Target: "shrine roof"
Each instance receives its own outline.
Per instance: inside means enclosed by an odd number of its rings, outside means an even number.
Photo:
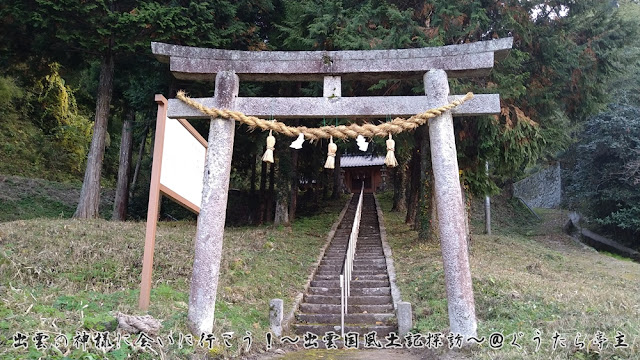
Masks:
[[[384,165],[385,158],[384,156],[358,155],[342,155],[340,158],[340,166],[343,168],[359,167],[374,166],[379,166]]]

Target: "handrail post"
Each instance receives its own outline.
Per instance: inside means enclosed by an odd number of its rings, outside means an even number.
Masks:
[[[341,299],[341,330],[343,340],[344,338],[344,329],[345,315],[348,314],[348,298],[350,295],[350,283],[352,274],[357,243],[357,239],[359,235],[359,229],[363,204],[363,200],[364,182],[362,183],[361,192],[358,201],[350,235],[348,241],[340,277]]]
[[[341,327],[342,337],[344,340],[344,328],[345,308],[345,298],[344,293],[345,289],[344,282],[344,275],[340,275],[341,295]]]

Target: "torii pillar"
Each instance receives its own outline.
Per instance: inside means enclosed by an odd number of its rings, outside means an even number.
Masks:
[[[252,116],[274,116],[281,119],[302,118],[343,117],[357,119],[369,117],[410,116],[448,103],[463,96],[449,96],[448,76],[455,77],[482,76],[488,74],[497,60],[505,57],[513,43],[512,37],[466,44],[452,45],[434,48],[386,50],[351,51],[254,52],[186,47],[152,42],[152,51],[160,61],[170,63],[171,71],[177,78],[195,80],[216,80],[215,98],[193,99],[206,106],[236,110]],[[429,121],[429,130],[439,226],[448,302],[450,331],[467,337],[478,336],[465,232],[465,214],[461,194],[452,115],[467,116],[496,114],[500,112],[499,94],[480,94],[463,104]],[[211,123],[201,211],[199,218],[188,317],[191,330],[195,333],[212,332],[229,178],[234,125],[232,120],[212,119]],[[426,96],[395,96],[341,97],[339,91],[341,80],[418,78],[424,75]],[[278,98],[238,97],[238,76],[243,80],[262,81],[325,81],[325,97]],[[176,99],[169,99],[167,118],[195,119],[207,116]],[[148,293],[150,285],[142,288]]]
[[[465,214],[461,191],[459,184],[459,172],[453,122],[452,113],[448,111],[428,121],[431,152],[432,169],[435,181],[436,207],[439,225],[439,231],[448,303],[448,311],[450,326],[450,332],[460,334],[466,338],[478,335],[474,300],[468,254],[465,226]],[[448,104],[449,86],[446,72],[442,70],[431,70],[424,75],[425,94],[436,101],[437,106]]]
[[[235,121],[226,119],[212,118],[210,124],[204,174],[204,183],[201,209],[198,217],[193,269],[190,290],[188,314],[188,322],[190,330],[196,334],[213,332],[215,305],[222,254],[223,238],[228,196],[228,192],[234,139]],[[215,98],[218,108],[233,109],[239,88],[239,79],[235,72],[227,71],[217,73],[215,83]]]

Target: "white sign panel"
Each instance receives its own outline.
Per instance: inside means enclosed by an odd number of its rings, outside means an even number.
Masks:
[[[200,208],[202,199],[204,171],[205,165],[206,147],[201,144],[178,120],[167,118],[166,123],[163,149],[160,179],[160,183]]]

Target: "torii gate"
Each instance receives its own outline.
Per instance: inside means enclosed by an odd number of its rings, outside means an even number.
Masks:
[[[496,61],[506,56],[512,46],[513,38],[428,48],[389,50],[345,51],[287,51],[255,52],[201,48],[152,43],[152,51],[160,61],[170,63],[171,72],[179,79],[200,80],[215,80],[215,97],[194,99],[206,106],[239,111],[248,115],[280,118],[316,118],[327,116],[356,119],[369,117],[410,116],[448,103],[463,96],[449,96],[448,77],[487,76]],[[482,94],[429,121],[429,131],[439,228],[447,293],[450,331],[468,337],[478,335],[465,231],[464,207],[461,194],[452,115],[465,116],[496,114],[500,112],[499,94]],[[201,206],[198,218],[188,315],[189,326],[195,333],[212,332],[227,203],[235,124],[227,119],[212,118],[209,133],[206,160]],[[383,79],[416,78],[424,78],[425,96],[403,96],[341,97],[341,79]],[[257,81],[324,80],[323,97],[274,98],[238,97],[239,79]],[[149,304],[155,232],[147,227],[139,307],[145,310]],[[165,110],[168,118],[185,119],[207,118],[203,114],[177,99],[170,99]]]

